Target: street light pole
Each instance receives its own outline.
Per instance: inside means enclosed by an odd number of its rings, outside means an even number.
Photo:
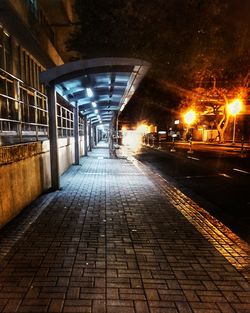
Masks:
[[[189,110],[184,116],[184,120],[185,122],[188,126],[188,131],[190,128],[191,124],[193,124],[195,120],[196,116],[196,115],[195,111],[191,110]],[[192,146],[192,132],[191,135],[189,139],[189,145],[190,143],[189,150],[187,152],[188,154],[192,154],[193,153]]]
[[[236,120],[237,114],[235,114],[234,117],[233,132],[233,139],[232,144],[235,144],[235,138],[236,124]]]
[[[242,107],[242,100],[240,99],[235,99],[234,101],[228,104],[228,109],[230,114],[234,117],[233,132],[233,137],[232,144],[235,144],[235,138],[236,124],[236,120],[237,114],[241,111]]]

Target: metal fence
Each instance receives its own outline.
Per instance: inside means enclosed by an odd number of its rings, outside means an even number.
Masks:
[[[22,142],[25,136],[29,136],[36,140],[40,137],[48,137],[48,116],[47,97],[37,90],[23,83],[20,79],[1,69],[0,70],[0,137],[5,136],[5,142],[10,135],[13,142],[17,141]]]
[[[47,139],[49,135],[48,130],[48,103],[46,95],[27,85],[21,80],[7,72],[1,69],[0,70],[0,145],[22,142],[42,140]],[[57,103],[57,111],[58,133],[58,137],[69,137],[73,136],[74,120],[74,112],[73,107],[66,107],[59,103]],[[84,128],[84,122],[83,117],[79,116],[79,129],[80,135],[83,134]]]

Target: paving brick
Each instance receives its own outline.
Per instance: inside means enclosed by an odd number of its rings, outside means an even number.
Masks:
[[[106,305],[105,301],[99,300],[93,300],[92,307],[92,313],[106,313]]]
[[[105,294],[97,293],[83,293],[81,294],[80,295],[80,299],[97,299],[102,300],[100,299],[105,299]]]
[[[231,305],[227,303],[217,303],[218,306],[222,313],[234,313],[235,311]],[[250,310],[250,307],[249,308]]]
[[[104,289],[105,285],[106,282],[104,278],[95,278],[94,286],[97,287],[103,287]]]
[[[79,299],[80,295],[80,288],[78,287],[72,287],[68,288],[66,296],[67,299]]]
[[[134,279],[130,279],[131,287],[134,288],[142,288],[142,284],[143,286],[141,279],[136,279],[132,278]],[[130,284],[129,287],[127,288],[130,288]],[[124,288],[126,288],[125,286]]]
[[[37,306],[33,305],[31,306],[27,306],[21,305],[18,310],[18,312],[29,313],[43,313],[47,312],[47,306]]]
[[[107,291],[107,299],[119,299],[119,289],[117,288],[108,288]]]
[[[170,313],[180,313],[176,310],[178,309],[170,308],[166,308],[163,307],[159,308],[151,308],[150,312],[153,313],[167,313],[165,312]]]
[[[178,312],[183,313],[192,313],[192,310],[189,304],[185,302],[175,302],[176,306],[178,310]]]
[[[149,313],[149,309],[148,304],[146,301],[135,301],[134,304],[136,313]]]
[[[92,311],[91,307],[79,306],[80,307],[76,306],[66,306],[63,308],[63,312],[68,313],[93,313],[90,311]]]
[[[195,291],[191,290],[184,290],[184,293],[187,300],[191,302],[199,302],[200,300],[200,299],[196,293]]]
[[[107,313],[135,313],[135,311],[133,307],[128,307],[112,306],[108,306],[107,309]]]
[[[67,298],[64,302],[65,306],[72,307],[74,306],[79,307],[90,307],[92,304],[92,300],[88,299],[89,300],[84,299],[86,300],[67,300]]]
[[[148,300],[159,300],[159,295],[157,290],[153,289],[147,289],[145,290],[146,294]]]
[[[52,299],[49,307],[48,312],[54,313],[58,313],[62,312],[64,303],[64,300],[54,299],[53,300]]]
[[[125,300],[146,300],[145,297],[145,295],[143,294],[134,294],[120,293],[120,299]]]
[[[56,286],[63,287],[67,287],[69,285],[69,281],[70,281],[69,277],[59,277],[57,281]]]
[[[110,306],[119,306],[124,307],[122,306],[127,307],[133,307],[133,301],[131,300],[107,300],[107,305]]]
[[[232,306],[236,311],[237,312],[243,312],[245,313],[244,311],[248,312],[247,313],[250,312],[250,305],[245,303],[243,304],[232,304]]]
[[[7,313],[17,312],[19,307],[21,303],[21,300],[15,299],[10,299],[12,300],[8,300],[7,304],[4,307],[2,312]]]

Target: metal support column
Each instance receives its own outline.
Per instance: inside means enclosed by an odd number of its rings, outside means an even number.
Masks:
[[[89,151],[92,151],[92,124],[90,119],[89,124],[89,133],[88,131],[89,137]]]
[[[34,99],[35,115],[35,125],[36,123],[35,129],[36,135],[36,139],[38,142],[38,133],[39,131],[37,123],[38,125],[38,108],[37,95],[37,91],[35,91],[34,94]]]
[[[79,110],[78,105],[76,100],[74,110],[74,130],[75,148],[75,165],[79,165],[80,161],[80,157],[79,140]]]
[[[50,147],[50,151],[51,173],[51,186],[52,190],[56,190],[60,189],[59,165],[58,154],[58,139],[57,118],[57,111],[56,92],[55,85],[49,85],[51,86],[47,86],[48,105],[49,115],[49,131]]]
[[[116,113],[116,143],[118,146],[119,142],[119,113]]]
[[[84,120],[84,156],[87,156],[87,118],[85,115]]]
[[[21,102],[20,85],[20,81],[16,81],[15,88],[15,98],[17,99],[18,111],[18,120],[17,129],[17,133],[19,137],[20,142],[22,142],[22,106]]]
[[[113,116],[112,120],[110,124],[109,135],[109,150],[110,158],[116,158],[115,142],[114,141],[116,136],[117,114],[113,114]]]

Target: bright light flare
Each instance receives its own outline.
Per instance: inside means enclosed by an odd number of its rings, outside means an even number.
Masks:
[[[89,97],[93,97],[93,92],[91,88],[86,88],[87,96]]]
[[[240,99],[235,99],[234,101],[228,104],[228,110],[230,114],[234,116],[238,114],[242,109],[243,103],[242,105],[242,100]]]
[[[185,123],[189,125],[193,123],[194,123],[195,119],[196,119],[196,115],[195,111],[191,110],[190,110],[184,114],[184,119]]]
[[[149,127],[145,124],[140,124],[139,126],[138,124],[137,130],[136,128],[137,133],[141,134],[145,134],[148,133],[148,129]]]
[[[138,151],[140,148],[142,144],[142,138],[141,134],[140,134],[136,131],[135,131],[128,130],[123,132],[123,140],[122,138],[123,145],[127,146],[134,152]]]

